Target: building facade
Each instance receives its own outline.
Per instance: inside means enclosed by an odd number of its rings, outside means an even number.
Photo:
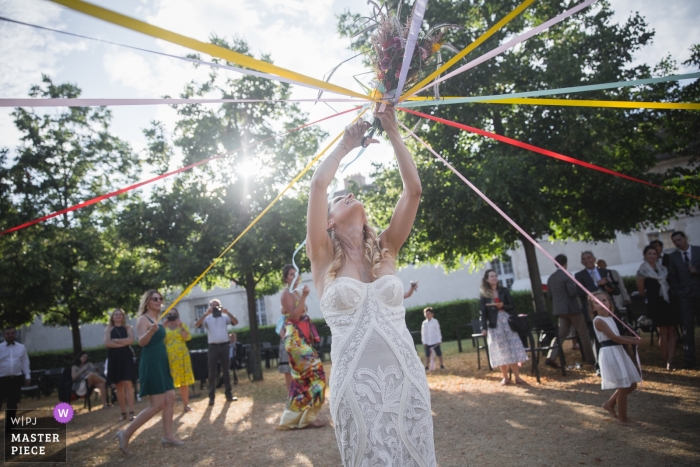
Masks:
[[[484,270],[490,268],[496,269],[503,284],[515,290],[530,290],[530,283],[524,250],[520,247],[508,252],[508,258],[496,259],[470,272],[470,267],[466,264],[459,270],[448,272],[439,266],[425,265],[403,267],[397,273],[408,289],[410,281],[417,281],[419,287],[412,297],[405,300],[405,307],[426,306],[442,302],[479,297],[479,287]],[[569,270],[573,272],[581,269],[580,256],[583,251],[591,250],[598,259],[604,259],[610,269],[617,270],[621,276],[634,276],[642,260],[642,249],[652,240],[661,239],[667,252],[674,250],[670,237],[674,230],[684,231],[693,245],[700,245],[700,216],[673,219],[663,230],[646,229],[629,234],[620,234],[611,242],[588,243],[584,242],[550,242],[546,238],[538,242],[552,257],[563,252],[569,259]],[[182,321],[193,327],[195,322],[207,309],[209,300],[216,298],[240,321],[234,329],[249,326],[245,289],[232,284],[229,288],[216,288],[206,291],[197,286],[177,305]],[[70,329],[66,327],[44,326],[37,317],[33,324],[20,330],[19,338],[31,352],[72,348]],[[280,292],[256,299],[256,318],[259,325],[274,324],[281,315]],[[86,324],[80,328],[84,348],[102,345],[105,324]],[[310,317],[321,318],[319,299],[309,272],[302,275],[302,283],[309,286],[311,291],[307,301]],[[543,283],[556,268],[539,250],[537,256]],[[205,331],[192,329],[194,333]],[[132,315],[131,322],[136,321]]]

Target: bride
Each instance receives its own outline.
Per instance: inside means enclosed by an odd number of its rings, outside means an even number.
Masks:
[[[332,330],[331,414],[344,467],[395,466],[432,467],[436,466],[429,390],[424,370],[405,322],[402,281],[395,275],[397,254],[409,235],[417,212],[422,189],[416,166],[399,134],[393,106],[387,105],[385,111],[376,113],[394,149],[404,188],[388,227],[379,236],[368,224],[364,205],[351,193],[326,202],[326,192],[343,158],[359,145],[370,124],[362,121],[346,127],[342,141],[317,169],[312,180],[308,207],[307,248],[314,283],[320,297],[323,315]],[[370,144],[379,142],[369,138]]]

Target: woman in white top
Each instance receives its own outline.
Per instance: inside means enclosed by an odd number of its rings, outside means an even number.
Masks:
[[[397,254],[410,233],[420,201],[421,185],[417,169],[398,131],[393,105],[387,105],[385,111],[374,113],[380,119],[394,150],[403,183],[403,190],[387,228],[379,235],[369,226],[364,206],[352,193],[337,197],[327,204],[326,192],[344,156],[359,146],[370,124],[362,121],[346,127],[342,141],[315,171],[311,184],[307,223],[307,249],[314,283],[321,300],[321,309],[332,333],[331,413],[344,466],[380,465],[432,467],[436,465],[429,391],[425,372],[405,323],[404,292],[402,281],[395,275]]]
[[[625,344],[640,345],[641,338],[620,336],[616,323],[608,311],[589,297],[589,310],[600,346],[598,358],[601,373],[602,389],[616,389],[610,399],[602,405],[613,417],[617,418],[619,424],[627,426],[635,426],[639,424],[627,418],[627,399],[629,394],[636,389],[636,383],[641,381],[640,374],[630,358],[621,346]],[[591,294],[609,309],[613,308],[611,299],[605,291],[598,291]],[[615,409],[617,405],[617,413]]]

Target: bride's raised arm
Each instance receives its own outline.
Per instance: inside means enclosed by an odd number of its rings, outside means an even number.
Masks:
[[[382,247],[388,249],[390,254],[395,258],[398,252],[410,234],[417,212],[422,192],[422,187],[416,165],[404,143],[399,132],[393,105],[387,105],[384,112],[376,112],[374,116],[380,119],[394,150],[403,184],[403,191],[398,201],[388,227],[380,235]]]
[[[360,146],[363,136],[370,126],[369,122],[359,121],[346,127],[342,140],[329,155],[321,163],[312,177],[307,215],[307,240],[306,251],[311,263],[312,272],[315,280],[318,273],[325,270],[331,262],[333,254],[332,244],[327,233],[328,223],[328,215],[327,190],[336,173],[341,161],[350,151]],[[369,143],[377,143],[375,139],[368,139]]]

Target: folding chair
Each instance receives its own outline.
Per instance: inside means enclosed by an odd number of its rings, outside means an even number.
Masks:
[[[537,345],[533,347],[531,353],[533,357],[533,365],[538,366],[541,355],[558,347],[559,351],[560,368],[562,372],[562,376],[566,376],[566,365],[562,342],[559,342],[559,333],[558,326],[555,325],[547,312],[536,312],[531,315],[531,333],[537,336],[536,340],[533,339],[533,346],[536,341]],[[543,341],[552,339],[548,345],[542,345]],[[537,367],[537,375],[539,383],[539,370]]]
[[[480,319],[471,321],[472,332],[471,336],[473,348],[474,346],[477,350],[477,355],[478,369],[482,368],[481,367],[480,360],[480,350],[483,349],[485,350],[487,362],[489,367],[489,372],[493,369],[490,362],[490,358],[488,352],[488,345],[486,337],[482,335],[481,331],[482,329]],[[479,345],[479,339],[483,339],[483,345]]]

